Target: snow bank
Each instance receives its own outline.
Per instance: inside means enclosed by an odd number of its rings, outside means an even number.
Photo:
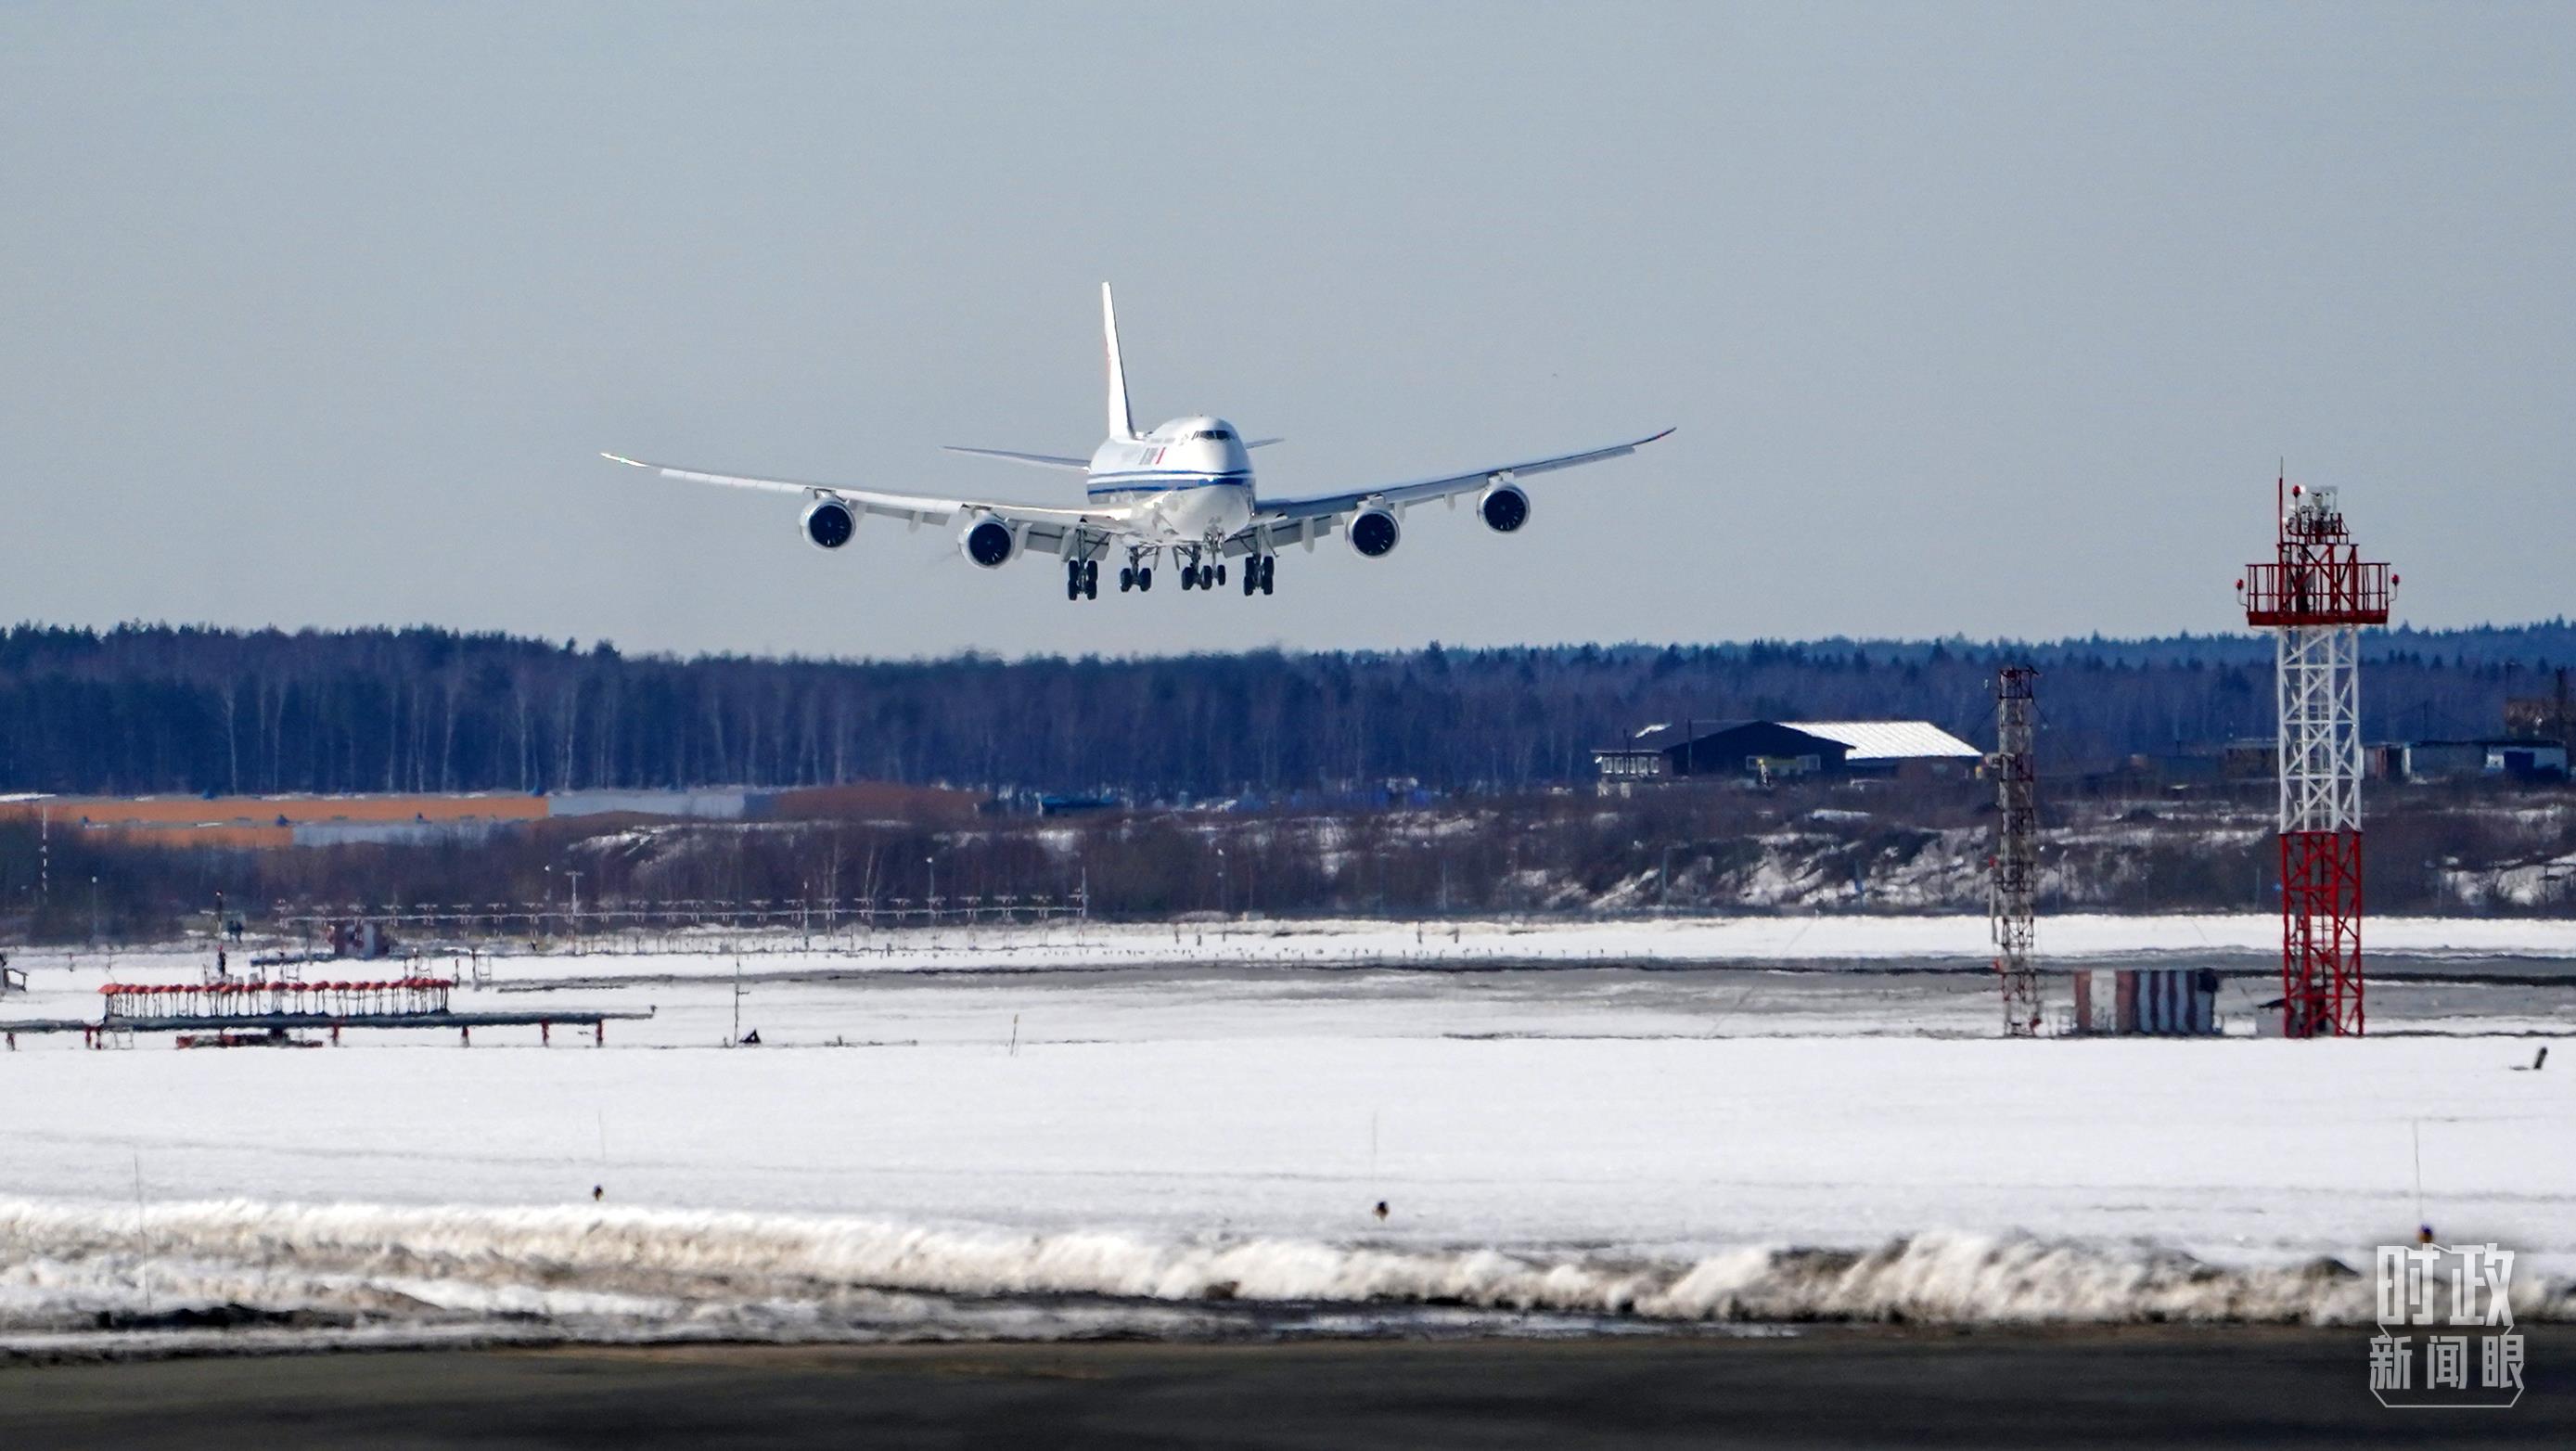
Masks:
[[[1691,1260],[1262,1239],[1159,1239],[1114,1231],[1031,1234],[832,1217],[686,1211],[265,1204],[241,1200],[129,1208],[70,1201],[0,1200],[0,1345],[149,1313],[226,1306],[229,1316],[340,1331],[410,1327],[451,1335],[468,1324],[600,1339],[711,1331],[748,1339],[918,1334],[981,1337],[1051,1333],[1049,1297],[1082,1296],[1137,1302],[1125,1324],[1115,1306],[1090,1305],[1076,1329],[1186,1333],[1170,1303],[1365,1306],[1399,1321],[1404,1308],[1447,1305],[1658,1321],[1906,1321],[1963,1325],[2151,1322],[2363,1324],[2373,1310],[2369,1280],[2336,1261],[2226,1267],[2169,1249],[1947,1232],[1924,1232],[1865,1250],[1752,1246]],[[2520,1319],[2576,1319],[2576,1284],[2526,1277],[2514,1296]]]

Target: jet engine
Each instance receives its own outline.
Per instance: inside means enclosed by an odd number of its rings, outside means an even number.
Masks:
[[[839,549],[851,539],[857,523],[856,514],[850,506],[838,499],[822,498],[811,504],[804,510],[800,523],[804,536],[815,547],[826,550]]]
[[[1478,498],[1477,509],[1480,518],[1495,532],[1509,533],[1518,530],[1529,518],[1530,506],[1527,494],[1515,484],[1498,482],[1485,489]]]
[[[987,516],[970,523],[959,536],[960,551],[966,559],[982,568],[996,568],[1010,561],[1018,551],[1019,541],[1012,528],[996,519]]]
[[[1345,529],[1350,545],[1363,556],[1374,558],[1388,554],[1396,545],[1401,534],[1396,514],[1382,506],[1372,506],[1356,512]]]

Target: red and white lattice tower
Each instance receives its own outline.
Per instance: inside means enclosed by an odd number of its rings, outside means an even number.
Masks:
[[[2358,708],[2357,630],[2387,623],[2395,579],[2386,563],[2361,561],[2331,488],[2313,491],[2277,484],[2279,525],[2274,560],[2251,565],[2238,587],[2250,626],[2277,632],[2279,863],[2282,920],[2283,1030],[2288,1037],[2361,1035],[2365,1028],[2360,928],[2363,914],[2360,789],[2363,767]]]
[[[2036,669],[2023,663],[2001,667],[1995,681],[1997,704],[1997,750],[1989,763],[1998,791],[1998,841],[1994,859],[1990,909],[2006,1036],[2036,1036],[2041,1018],[2039,983],[2035,960],[2035,900],[2038,877],[2033,703]]]

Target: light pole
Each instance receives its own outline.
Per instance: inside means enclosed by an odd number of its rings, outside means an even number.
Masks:
[[[1217,909],[1221,917],[1225,914],[1227,902],[1227,885],[1226,852],[1223,847],[1216,848],[1218,882]]]
[[[928,889],[925,899],[925,909],[928,921],[935,926],[938,900],[936,889],[936,865],[934,856],[926,855],[924,860],[928,875]]]

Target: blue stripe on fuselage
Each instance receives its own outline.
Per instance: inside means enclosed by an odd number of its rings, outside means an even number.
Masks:
[[[1155,493],[1216,486],[1249,487],[1252,481],[1249,471],[1216,474],[1184,471],[1132,470],[1109,474],[1094,474],[1086,495],[1095,496],[1105,493]]]

